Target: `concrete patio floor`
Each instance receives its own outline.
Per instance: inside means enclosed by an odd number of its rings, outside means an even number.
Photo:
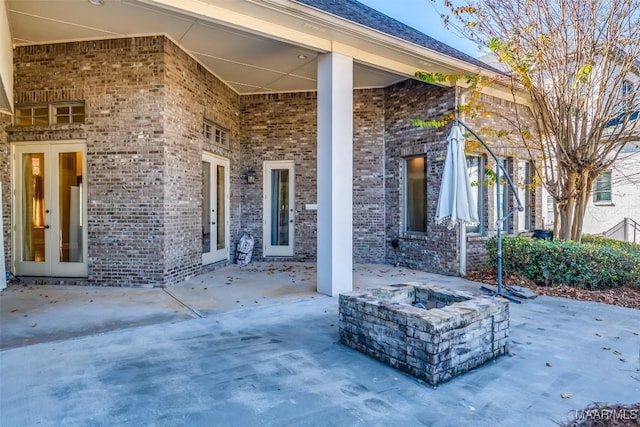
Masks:
[[[253,263],[244,267],[228,266],[167,289],[149,289],[14,285],[0,292],[0,426],[49,425],[232,425],[405,426],[514,425],[549,426],[574,418],[575,412],[593,402],[628,403],[640,401],[640,311],[596,303],[544,297],[511,306],[510,354],[435,388],[338,344],[337,317],[338,299],[315,294],[315,264],[294,263]],[[382,265],[357,265],[354,269],[354,287],[361,288],[418,280],[479,294],[479,284],[456,278]]]

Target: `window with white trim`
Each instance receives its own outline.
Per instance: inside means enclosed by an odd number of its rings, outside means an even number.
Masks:
[[[518,231],[527,231],[531,230],[531,206],[532,190],[531,192],[532,184],[532,162],[520,160],[518,163],[518,168],[517,172],[518,176],[517,187],[520,200],[524,208],[524,211],[517,211],[518,225]]]
[[[499,205],[494,202],[494,211],[496,215],[496,221],[502,218],[506,218],[502,223],[502,232],[509,232],[511,224],[510,217],[508,217],[510,209],[510,194],[508,182],[504,175],[504,174],[509,172],[509,159],[499,159],[503,167],[500,171],[500,183],[495,184],[499,186],[500,195],[499,200]],[[494,187],[494,193],[496,190]]]
[[[611,171],[604,171],[594,182],[594,203],[610,203],[612,200],[611,187],[612,189],[611,180]]]
[[[482,156],[471,156],[466,156],[467,164],[467,169],[470,181],[473,196],[478,212],[478,224],[472,225],[466,225],[466,233],[482,233],[482,228],[484,208],[483,195],[484,167]]]

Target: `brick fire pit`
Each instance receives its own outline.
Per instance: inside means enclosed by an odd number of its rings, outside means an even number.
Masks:
[[[439,384],[485,363],[507,352],[507,340],[509,323],[508,302],[502,299],[488,298],[477,298],[462,292],[450,290],[427,284],[409,283],[388,286],[361,292],[353,292],[339,295],[340,317],[339,325],[340,339],[343,344],[362,352],[391,366],[415,376],[433,385]]]

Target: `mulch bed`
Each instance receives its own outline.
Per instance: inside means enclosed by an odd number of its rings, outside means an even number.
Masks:
[[[539,286],[530,280],[521,276],[507,272],[503,280],[503,286],[515,285],[529,288],[539,295],[544,295],[569,298],[577,300],[592,301],[630,308],[640,309],[640,288],[625,287],[601,290],[590,290],[571,287],[563,285],[555,286]],[[496,286],[497,282],[497,274],[495,268],[488,268],[467,272],[467,279]]]

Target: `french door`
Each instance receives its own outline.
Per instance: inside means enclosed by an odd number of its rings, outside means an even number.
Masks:
[[[295,176],[294,161],[265,161],[263,169],[264,194],[263,213],[264,218],[263,227],[264,256],[294,256],[295,226]]]
[[[228,210],[229,190],[229,160],[203,152],[202,165],[202,261],[204,265],[228,259],[229,255],[229,214]]]
[[[14,254],[16,275],[32,276],[87,277],[87,231],[86,220],[87,216],[86,187],[86,144],[77,142],[71,143],[56,142],[47,144],[14,144],[14,223],[15,227],[14,240]]]

